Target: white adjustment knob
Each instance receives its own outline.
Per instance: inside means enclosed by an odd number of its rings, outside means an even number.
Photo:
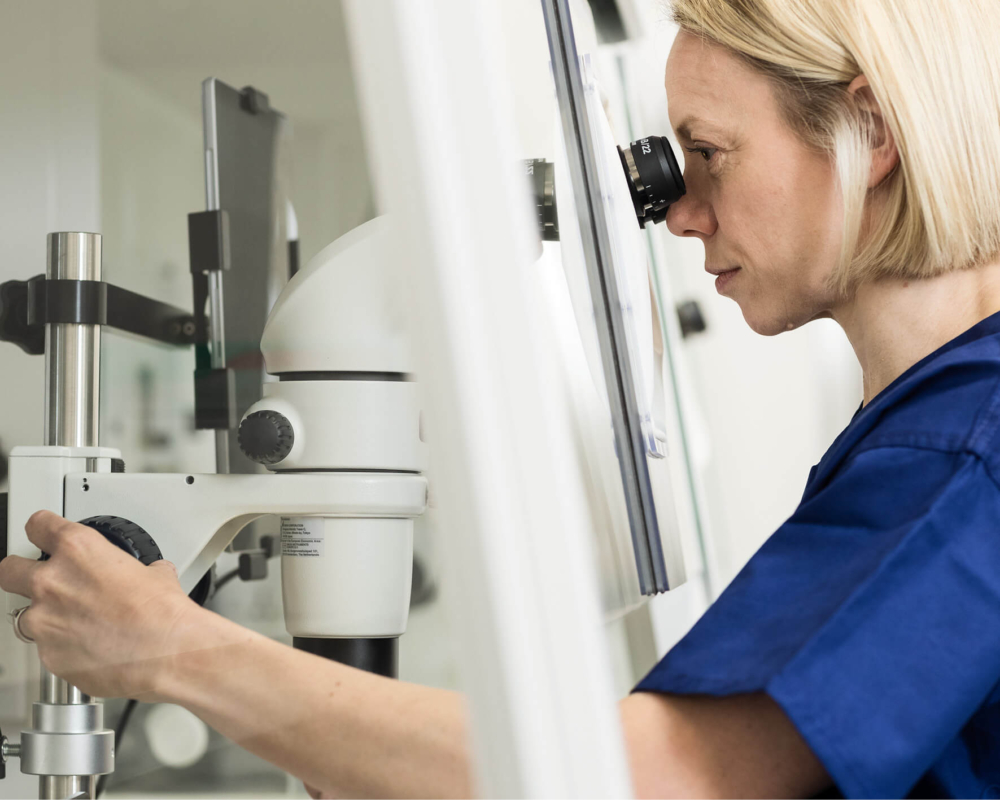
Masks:
[[[183,768],[191,766],[200,761],[208,750],[209,740],[208,726],[196,716],[182,707],[170,704],[157,704],[150,709],[144,720],[144,727],[148,743],[153,754],[160,763],[173,768]]]

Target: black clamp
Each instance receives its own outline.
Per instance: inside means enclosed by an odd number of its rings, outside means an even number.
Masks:
[[[231,430],[237,427],[236,409],[235,374],[230,368],[210,368],[196,368],[194,375],[195,403],[195,427],[199,430]]]
[[[196,347],[196,367],[194,375],[195,403],[195,427],[199,430],[230,430],[236,428],[235,375],[229,368],[212,368],[207,346],[208,338],[208,322],[206,310],[209,295],[208,273],[228,271],[230,267],[230,241],[228,213],[221,209],[188,214],[189,259],[192,278],[194,309],[194,322],[198,343]]]
[[[194,317],[186,311],[102,281],[53,279],[48,280],[41,274],[26,281],[8,281],[0,286],[0,340],[13,342],[30,355],[42,355],[45,349],[45,325],[62,323],[107,326],[167,344],[184,346],[196,343],[197,330]]]
[[[196,275],[214,271],[222,271],[230,269],[230,241],[228,213],[224,210],[212,210],[188,214],[188,228],[190,271]]]
[[[268,95],[258,90],[251,86],[247,86],[240,90],[240,108],[253,115],[264,113],[270,111],[270,107]]]
[[[17,345],[28,355],[44,355],[45,345],[45,335],[44,326],[31,326],[28,322],[28,282],[20,281],[8,281],[0,285],[0,340],[7,341]]]
[[[238,577],[242,582],[266,579],[268,575],[268,560],[278,555],[275,537],[266,535],[260,537],[260,547],[254,550],[244,551],[239,554],[238,567]]]

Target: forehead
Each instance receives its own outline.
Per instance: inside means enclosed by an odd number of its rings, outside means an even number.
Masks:
[[[767,78],[755,71],[725,48],[682,30],[677,35],[668,58],[665,73],[665,84],[671,125],[681,134],[685,128],[698,124],[728,129],[743,127],[777,109],[773,91]]]

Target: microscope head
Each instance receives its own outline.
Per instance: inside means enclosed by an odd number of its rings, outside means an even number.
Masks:
[[[291,280],[275,304],[264,331],[261,347],[268,373],[278,379],[264,384],[264,398],[247,410],[239,429],[240,446],[249,458],[273,471],[302,470],[367,470],[421,472],[424,468],[424,447],[420,439],[420,419],[407,342],[389,283],[393,270],[389,223],[383,216],[362,225],[323,249]]]
[[[275,473],[336,472],[356,479],[359,498],[376,489],[387,499],[385,516],[282,517],[282,585],[286,626],[298,645],[313,652],[328,645],[331,651],[348,639],[396,638],[406,627],[412,570],[412,517],[399,519],[392,489],[401,479],[416,480],[425,467],[425,446],[421,440],[418,398],[400,314],[393,306],[394,253],[386,218],[377,218],[348,233],[321,251],[290,281],[271,312],[260,344],[268,373],[277,378],[264,384],[263,398],[248,409],[239,427],[239,443],[245,455]]]
[[[342,374],[349,373],[405,376],[412,370],[399,308],[395,309],[390,284],[396,254],[392,247],[388,217],[378,217],[345,234],[319,252],[289,282],[277,300],[268,318],[261,341],[261,348],[268,374],[301,379],[308,373]]]

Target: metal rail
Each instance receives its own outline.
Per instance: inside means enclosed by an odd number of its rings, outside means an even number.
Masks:
[[[625,325],[618,292],[607,220],[600,211],[603,203],[593,140],[586,108],[584,87],[572,25],[568,0],[541,0],[551,56],[571,180],[575,197],[581,236],[613,423],[641,590],[644,595],[667,591],[669,587],[642,433]]]

